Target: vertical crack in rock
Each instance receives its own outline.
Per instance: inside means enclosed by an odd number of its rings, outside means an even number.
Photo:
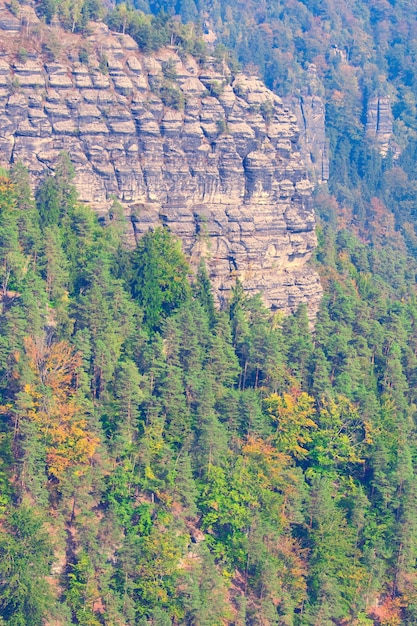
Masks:
[[[379,150],[382,156],[386,155],[388,151],[393,131],[393,119],[390,100],[389,96],[379,96],[369,100],[367,108],[366,131],[367,135],[375,140],[379,146]]]

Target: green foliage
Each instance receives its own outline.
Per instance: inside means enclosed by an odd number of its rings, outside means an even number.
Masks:
[[[52,19],[55,14],[57,7],[55,0],[40,0],[36,4],[36,11],[38,16],[45,19],[46,23],[50,23]]]
[[[51,624],[54,616],[77,624],[197,624],[203,626],[223,624],[415,624],[417,612],[415,493],[417,376],[416,233],[415,10],[409,3],[319,2],[218,3],[152,0],[118,4],[105,17],[111,29],[131,35],[146,54],[168,44],[201,57],[206,53],[195,18],[218,36],[214,57],[220,69],[235,56],[281,95],[324,97],[331,166],[329,188],[321,187],[314,200],[320,219],[316,260],[326,292],[312,333],[305,305],[286,318],[265,309],[260,296],[248,297],[238,282],[224,311],[217,311],[206,268],[201,264],[191,288],[190,271],[178,241],[164,228],[144,235],[133,252],[123,247],[123,215],[115,201],[104,226],[76,197],[70,158],[62,153],[54,173],[46,176],[33,201],[27,171],[17,163],[0,181],[0,417],[0,616],[6,624]],[[394,114],[395,148],[384,159],[365,129],[367,103],[385,90],[388,79]],[[37,13],[49,23],[56,15],[66,29],[81,31],[104,10],[97,1],[71,2],[36,2]],[[75,430],[65,440],[67,462],[80,442],[93,443],[84,465],[78,464],[71,474],[47,472],[53,453],[49,437],[61,435],[67,412],[76,407]],[[182,109],[186,103],[176,85],[175,66],[163,64],[164,81],[157,90],[165,106]],[[60,406],[56,431],[38,419],[56,415],[56,396],[69,387],[71,393]],[[54,568],[44,524],[21,501],[42,510],[55,543]],[[55,345],[67,346],[75,364],[46,358]],[[61,43],[52,36],[42,46],[49,59],[59,56]],[[270,124],[272,111],[269,100],[255,109]],[[211,95],[220,96],[222,81],[210,85]],[[66,386],[50,382],[57,373],[67,378]],[[105,54],[99,53],[100,71],[108,72]],[[218,133],[228,132],[226,120],[217,120]],[[88,49],[80,48],[80,62],[88,63]]]
[[[408,295],[407,263],[366,246],[334,220],[323,223],[322,245],[331,245],[317,254],[326,260],[322,277],[330,283],[312,338],[304,306],[286,320],[265,310],[259,297],[248,298],[238,282],[227,313],[216,311],[206,269],[201,265],[192,289],[188,282],[189,269],[178,243],[165,228],[146,234],[133,252],[122,251],[118,208],[114,205],[108,225],[101,228],[90,210],[77,204],[68,157],[62,156],[56,175],[48,178],[33,205],[24,170],[14,167],[14,185],[5,177],[1,202],[4,229],[3,252],[11,268],[9,280],[21,290],[19,298],[10,294],[3,311],[1,336],[2,400],[4,462],[1,468],[2,510],[15,538],[7,508],[12,497],[27,495],[47,512],[53,506],[58,520],[78,528],[71,541],[59,539],[69,558],[59,611],[70,610],[77,624],[99,624],[101,619],[164,623],[171,619],[211,624],[231,619],[228,585],[235,574],[244,580],[245,602],[239,608],[242,619],[297,621],[297,612],[308,597],[304,614],[311,624],[370,614],[365,594],[355,594],[373,574],[369,595],[388,592],[395,571],[398,598],[410,597],[415,549],[412,499],[414,428],[410,419],[415,393],[409,382],[415,379],[415,299]],[[94,473],[78,466],[77,489],[65,473],[54,469],[56,483],[48,486],[45,465],[67,462],[48,447],[43,420],[52,415],[60,370],[37,383],[56,341],[27,340],[27,335],[43,337],[46,320],[53,321],[56,335],[77,347],[75,378],[68,382],[76,395],[62,404],[62,415],[78,406],[88,431]],[[4,600],[4,614],[19,615],[30,609],[34,616],[55,611],[45,579],[38,577],[40,587],[13,588],[13,602]],[[50,554],[45,547],[38,565],[48,571]],[[403,272],[390,284],[392,263]],[[376,291],[368,277],[372,271],[380,286]],[[16,486],[8,480],[15,471],[20,476]],[[412,599],[402,613],[413,615]],[[209,602],[209,594],[216,593],[216,602]],[[406,251],[397,237],[397,250]],[[103,560],[103,550],[113,558]]]
[[[97,592],[95,588],[94,573],[94,569],[88,556],[85,552],[81,552],[76,563],[71,566],[71,570],[68,574],[68,590],[66,595],[66,599],[74,614],[78,624],[85,626],[99,626],[100,622],[98,616],[94,611],[94,602]]]
[[[23,259],[18,247],[17,213],[13,197],[11,192],[2,193],[2,188],[11,186],[7,179],[4,181],[0,181],[0,216],[1,220],[0,233],[1,240],[0,249],[0,255],[1,265],[0,274],[1,286],[3,295],[6,294],[10,286],[17,286],[18,280],[22,277]]]
[[[168,107],[173,108],[177,110],[183,110],[184,106],[184,97],[181,91],[176,87],[168,83],[164,83],[160,88],[158,92],[161,99],[164,105]]]
[[[40,222],[42,227],[57,225],[67,216],[69,211],[72,207],[75,197],[75,188],[72,184],[72,180],[74,176],[74,170],[68,155],[63,152],[60,157],[54,174],[48,174],[37,195],[37,202],[39,209]]]
[[[158,11],[153,15],[149,15],[142,11],[140,5],[136,11],[131,5],[123,2],[118,4],[115,9],[109,12],[106,19],[111,29],[130,34],[145,53],[156,50],[164,46],[176,44],[180,50],[201,56],[205,56],[205,46],[198,30],[194,24],[182,24],[171,18],[171,10],[163,11]],[[165,71],[166,78],[170,80],[175,79],[175,74],[168,67]],[[190,12],[189,7],[184,9],[186,13],[185,22],[189,21]],[[192,0],[185,0],[185,2],[194,4]]]
[[[163,318],[170,314],[176,309],[189,297],[190,291],[187,279],[188,267],[178,241],[174,241],[168,231],[162,228],[158,228],[152,233],[146,234],[140,241],[137,249],[132,257],[132,273],[131,288],[133,297],[138,300],[144,311],[146,324],[151,331],[159,328]]]
[[[88,51],[86,48],[81,48],[79,51],[79,59],[80,63],[85,64],[87,65],[88,63],[89,58]]]
[[[51,545],[42,518],[34,513],[26,505],[11,511],[6,524],[1,530],[0,535],[0,614],[7,624],[19,626],[24,624],[30,626],[39,626],[42,622],[51,603],[51,590],[47,584],[46,577],[49,572],[49,564],[51,557]]]
[[[167,15],[153,16],[147,15],[139,11],[132,10],[131,6],[122,3],[117,5],[116,9],[108,14],[107,20],[110,27],[115,30],[126,32],[132,36],[138,44],[141,49],[147,52],[157,49],[169,43],[171,32],[171,22]]]
[[[13,462],[13,459],[10,433],[4,432],[0,432],[0,508],[0,515],[3,516],[6,510],[6,508],[11,502],[12,490],[9,475],[9,469]]]

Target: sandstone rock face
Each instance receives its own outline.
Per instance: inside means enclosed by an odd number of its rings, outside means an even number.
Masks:
[[[294,110],[300,130],[299,144],[301,153],[311,179],[318,184],[327,182],[329,178],[329,147],[326,135],[325,103],[323,98],[324,88],[317,74],[317,67],[311,63],[307,70],[308,85],[298,97],[287,97],[286,100],[290,108]]]
[[[380,153],[384,156],[387,154],[393,130],[392,112],[389,95],[385,97],[375,97],[368,102],[366,126],[366,132],[368,136],[376,140],[376,141],[379,146]]]
[[[127,220],[128,239],[132,243],[150,228],[163,224],[182,240],[184,249],[194,266],[204,256],[219,300],[225,300],[238,277],[249,293],[262,292],[265,302],[273,309],[292,311],[302,302],[307,302],[310,318],[314,318],[322,292],[318,276],[307,263],[316,245],[310,183],[298,150],[298,127],[295,115],[257,79],[242,74],[231,76],[229,70],[212,59],[201,65],[189,56],[179,56],[174,49],[165,49],[151,56],[142,54],[129,36],[111,33],[103,24],[92,25],[87,44],[89,52],[88,64],[83,64],[71,53],[61,53],[56,61],[45,61],[40,54],[21,62],[7,52],[0,60],[0,165],[21,161],[28,167],[36,184],[54,167],[61,151],[68,151],[76,170],[76,182],[81,200],[89,203],[104,217],[115,195],[122,203]]]
[[[325,105],[323,100],[320,96],[314,95],[302,95],[297,101],[293,102],[294,109],[300,129],[300,140],[301,152],[312,178],[319,184],[329,181],[329,148],[325,128]]]

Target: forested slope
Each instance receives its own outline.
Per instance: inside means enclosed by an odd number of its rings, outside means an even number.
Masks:
[[[163,229],[144,236],[136,250],[128,253],[121,245],[122,222],[115,204],[108,228],[100,227],[94,214],[76,201],[68,158],[63,155],[56,175],[48,177],[33,202],[23,167],[17,165],[1,179],[1,241],[2,321],[1,325],[2,417],[0,608],[5,624],[41,624],[44,615],[50,624],[224,624],[415,624],[415,565],[417,538],[415,519],[415,354],[417,310],[414,291],[415,266],[389,216],[375,206],[384,235],[375,234],[373,246],[345,228],[328,199],[321,200],[329,222],[321,226],[318,263],[327,292],[312,336],[303,308],[292,317],[271,316],[257,297],[248,299],[238,283],[228,310],[216,312],[204,267],[188,282],[189,269],[178,243]]]
[[[0,178],[1,380],[1,437],[0,615],[5,625],[67,624],[238,625],[414,625],[417,621],[416,429],[417,335],[414,130],[413,125],[413,6],[398,2],[367,7],[357,2],[349,10],[338,2],[331,14],[327,5],[287,4],[276,17],[277,42],[298,32],[301,14],[306,22],[290,63],[280,63],[280,88],[304,71],[298,50],[313,45],[323,51],[331,159],[331,181],[316,192],[319,245],[315,261],[326,293],[312,333],[303,308],[287,319],[265,309],[258,297],[248,298],[238,282],[227,309],[217,312],[204,266],[193,276],[179,244],[166,230],[155,229],[130,252],[122,246],[124,225],[116,202],[102,227],[93,212],[77,201],[68,155],[62,154],[55,176],[49,175],[33,199],[24,168],[17,163]],[[371,50],[381,52],[374,66],[394,72],[387,84],[394,103],[394,144],[384,159],[366,135],[362,86]],[[349,50],[348,69],[324,46],[326,30]],[[229,17],[216,27],[225,39],[224,25],[240,27],[231,5]],[[253,33],[266,32],[272,19],[251,23]],[[375,47],[372,38],[384,28],[388,46]],[[151,40],[153,18],[141,16]],[[399,71],[389,70],[394,49]]]

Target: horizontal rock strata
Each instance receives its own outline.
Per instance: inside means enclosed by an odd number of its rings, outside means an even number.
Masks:
[[[54,168],[61,150],[69,153],[76,169],[76,183],[81,200],[89,203],[104,217],[115,195],[125,209],[131,243],[150,228],[162,223],[182,240],[184,249],[194,266],[204,256],[219,300],[225,299],[239,277],[248,293],[262,292],[266,304],[275,310],[292,311],[302,302],[307,302],[311,319],[315,315],[321,295],[321,286],[317,275],[307,263],[316,244],[310,185],[297,147],[298,133],[296,117],[256,78],[241,74],[234,76],[213,59],[200,66],[191,56],[179,56],[174,49],[166,49],[152,56],[142,54],[129,36],[110,33],[103,24],[95,24],[86,43],[89,53],[88,63],[82,63],[70,53],[62,54],[54,61],[45,61],[39,54],[20,61],[6,52],[0,60],[0,158],[3,165],[18,161],[26,164],[36,182]],[[3,30],[4,39],[13,34]]]

